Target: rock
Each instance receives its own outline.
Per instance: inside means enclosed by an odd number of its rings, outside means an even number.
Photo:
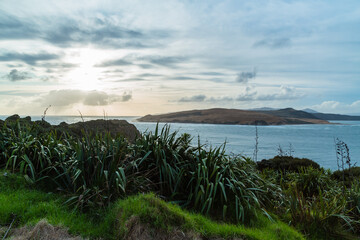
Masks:
[[[22,119],[25,121],[31,122],[31,118],[32,117],[28,116]]]
[[[77,137],[81,137],[83,133],[95,134],[99,133],[101,134],[110,133],[114,137],[120,135],[126,138],[131,142],[134,142],[137,137],[141,135],[140,133],[134,125],[129,123],[125,120],[105,120],[101,119],[88,121],[84,122],[79,122],[71,124],[67,124],[66,122],[62,122],[58,125],[52,125],[44,120],[31,121],[31,117],[19,118],[21,117],[16,114],[6,118],[5,122],[7,121],[12,122],[19,121],[22,128],[28,126],[32,127],[34,123],[36,127],[35,129],[38,133],[43,134],[48,132],[52,130],[56,130],[59,134],[64,133],[68,133],[73,136]],[[0,128],[4,122],[0,120]]]
[[[52,125],[44,120],[38,120],[34,122],[39,126],[43,128],[48,129],[52,128]]]
[[[125,120],[107,120],[99,119],[97,120],[93,120],[84,122],[80,122],[72,124],[66,125],[61,123],[61,127],[66,129],[66,127],[73,133],[79,136],[84,132],[95,134],[96,133],[109,133],[113,136],[121,135],[127,138],[131,142],[135,141],[135,139],[141,134],[134,125],[129,123]]]
[[[5,121],[16,121],[21,118],[20,117],[18,114],[13,114],[15,115],[10,116],[5,119]]]

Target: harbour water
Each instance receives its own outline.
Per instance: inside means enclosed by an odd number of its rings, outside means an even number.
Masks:
[[[360,162],[360,121],[337,121],[338,124],[324,125],[293,125],[271,126],[258,126],[258,149],[257,160],[273,157],[278,154],[280,146],[283,151],[287,152],[291,151],[293,156],[312,159],[325,168],[329,168],[332,170],[337,170],[337,165],[335,149],[335,139],[338,138],[346,143],[350,150],[350,156],[352,163]],[[180,133],[190,133],[193,137],[193,143],[196,144],[199,136],[201,143],[211,146],[218,146],[226,142],[226,149],[228,153],[241,154],[249,157],[253,157],[255,146],[255,142],[256,130],[255,126],[239,125],[192,124],[178,123],[172,123],[170,126],[172,131],[177,131]],[[124,119],[133,124],[142,132],[147,131],[154,131],[157,123],[151,123],[137,122],[135,117],[107,117],[107,119]],[[68,123],[72,123],[82,121],[81,117],[73,116],[46,116],[46,120],[52,124],[58,124],[64,121]],[[84,117],[84,121],[98,119],[104,117]],[[38,120],[42,118],[38,116],[33,116],[32,120]],[[8,116],[0,116],[0,119],[4,119]],[[165,126],[161,122],[160,127]]]

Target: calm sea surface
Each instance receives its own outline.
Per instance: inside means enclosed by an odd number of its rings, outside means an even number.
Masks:
[[[350,150],[350,156],[353,163],[357,162],[360,167],[360,121],[338,121],[333,125],[294,125],[272,126],[258,126],[258,160],[266,158],[270,158],[278,154],[279,145],[285,151],[289,151],[291,145],[293,151],[293,155],[297,157],[305,157],[314,160],[324,167],[336,170],[337,168],[334,139],[339,138],[347,144]],[[196,145],[199,135],[201,143],[205,143],[214,146],[218,146],[226,142],[226,149],[229,153],[242,154],[253,158],[255,142],[255,126],[231,125],[197,124],[171,123],[171,130],[181,133],[189,133],[194,137],[193,141]],[[132,123],[141,131],[153,131],[157,123],[148,123],[136,122],[136,117],[108,117],[108,119],[124,119]],[[80,117],[66,116],[47,116],[46,120],[52,124],[58,124],[63,121],[71,123],[82,121]],[[102,118],[103,117],[84,117],[84,121]],[[40,116],[33,116],[32,120],[39,120]],[[0,119],[5,119],[7,116],[0,116]],[[162,126],[165,124],[158,124]]]

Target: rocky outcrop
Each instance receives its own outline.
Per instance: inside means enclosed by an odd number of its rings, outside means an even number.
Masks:
[[[80,122],[72,124],[61,123],[58,127],[64,128],[64,127],[68,129],[73,133],[79,136],[84,132],[93,134],[98,133],[109,133],[113,136],[121,135],[127,138],[131,142],[135,140],[140,134],[140,133],[133,124],[128,123],[126,120],[107,120],[100,119],[94,120],[84,122]]]
[[[141,134],[134,125],[129,123],[125,120],[105,120],[101,119],[81,122],[70,124],[63,122],[58,125],[52,125],[44,120],[32,121],[30,116],[22,118],[16,114],[5,119],[4,123],[11,123],[19,121],[21,126],[23,127],[36,124],[38,132],[47,132],[51,130],[56,130],[61,133],[64,132],[68,133],[71,135],[79,137],[84,134],[94,134],[98,133],[103,134],[110,133],[114,137],[118,135],[124,136],[126,138],[131,142],[135,141],[135,139]],[[0,121],[1,126],[4,124]]]

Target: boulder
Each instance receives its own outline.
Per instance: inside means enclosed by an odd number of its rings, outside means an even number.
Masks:
[[[79,136],[84,132],[93,134],[100,133],[109,133],[113,136],[121,135],[127,138],[131,143],[141,134],[134,125],[129,123],[125,120],[109,120],[97,119],[99,120],[94,120],[83,122],[79,122],[72,124],[67,124],[61,123],[59,126],[64,129],[68,128],[71,132]]]

